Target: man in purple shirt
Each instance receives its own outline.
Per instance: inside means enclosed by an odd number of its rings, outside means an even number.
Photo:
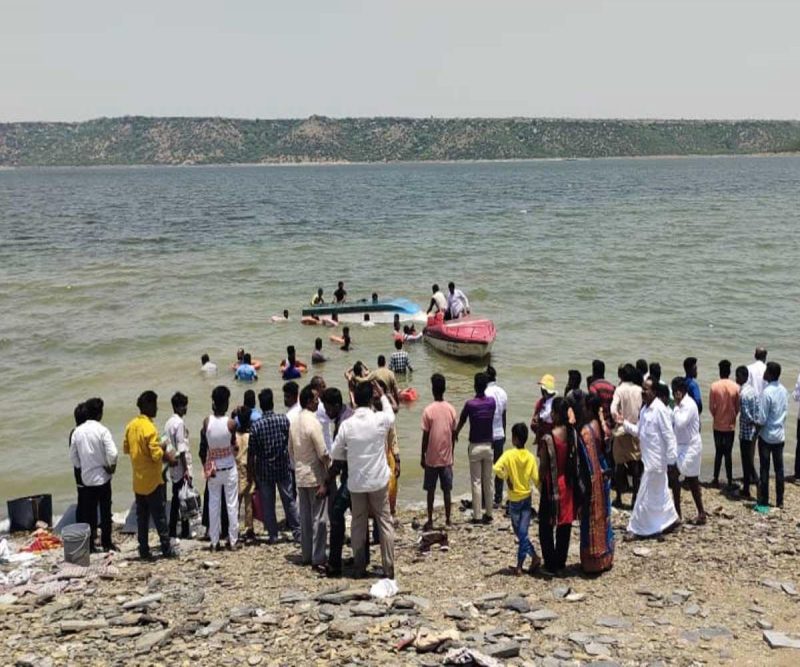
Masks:
[[[485,391],[489,381],[488,375],[482,372],[476,374],[474,378],[475,397],[465,402],[455,433],[456,440],[468,418],[470,426],[468,455],[469,459],[472,497],[473,523],[482,521],[487,524],[492,522],[493,472],[493,422],[496,405],[494,398],[485,396]]]

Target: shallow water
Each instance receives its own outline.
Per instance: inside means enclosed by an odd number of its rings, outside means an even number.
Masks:
[[[190,396],[188,422],[194,448],[214,383],[199,376],[199,355],[205,351],[224,368],[242,345],[266,364],[256,388],[281,386],[276,368],[288,344],[296,344],[300,358],[308,360],[315,336],[330,334],[298,323],[272,324],[269,317],[287,308],[295,318],[319,285],[331,294],[338,280],[344,280],[350,296],[405,296],[426,308],[432,283],[453,280],[469,294],[474,312],[494,318],[499,334],[491,359],[510,398],[509,423],[529,420],[538,377],[551,371],[562,388],[570,367],[588,374],[592,357],[604,358],[611,377],[618,363],[641,357],[662,362],[665,379],[678,373],[684,356],[698,356],[704,398],[721,358],[749,364],[755,344],[765,344],[784,368],[783,383],[792,388],[800,363],[796,329],[800,316],[799,157],[275,167],[54,169],[0,171],[0,403],[3,407],[0,423],[0,499],[38,492],[53,492],[56,507],[63,507],[75,496],[66,443],[75,404],[94,394],[105,398],[107,423],[120,446],[125,422],[135,414],[136,395],[152,387],[161,397],[160,425],[169,417],[169,396],[178,389]],[[449,398],[458,408],[468,396],[478,364],[452,360],[420,344],[410,349],[421,400],[399,414],[403,467],[400,502],[422,499],[418,425],[432,371],[445,372]],[[325,341],[332,358],[323,371],[329,384],[344,387],[343,371],[359,358],[374,366],[376,355],[393,350],[388,325],[353,329],[354,351],[344,354]],[[116,510],[131,499],[129,462],[123,456],[114,483]],[[457,491],[467,492],[466,445],[457,448]],[[707,460],[713,450],[710,423],[704,414],[704,442]],[[789,449],[793,449],[795,405],[790,411]],[[234,386],[226,372],[218,380]]]

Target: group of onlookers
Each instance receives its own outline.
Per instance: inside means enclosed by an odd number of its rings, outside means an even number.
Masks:
[[[585,572],[603,572],[613,565],[614,535],[611,526],[612,486],[619,506],[625,491],[633,492],[629,534],[646,538],[673,529],[681,520],[681,476],[697,507],[696,524],[706,523],[700,480],[702,445],[700,418],[703,406],[697,379],[697,358],[686,358],[683,375],[665,384],[657,362],[620,365],[616,385],[605,378],[604,362],[595,359],[583,390],[579,371],[572,370],[562,396],[558,396],[553,375],[543,375],[530,426],[536,455],[526,448],[530,427],[521,421],[511,427],[512,447],[506,448],[508,398],[492,366],[474,376],[474,394],[459,412],[445,400],[446,378],[436,372],[429,381],[433,400],[422,410],[420,462],[427,499],[426,531],[433,527],[435,489],[442,488],[447,526],[452,520],[453,463],[456,444],[467,425],[472,521],[490,524],[506,490],[507,508],[518,542],[516,573],[530,556],[533,572],[542,564],[528,536],[530,521],[538,515],[538,533],[544,567],[553,573],[565,568],[573,521],[580,521],[580,562]],[[239,513],[244,509],[244,543],[255,542],[254,516],[263,520],[269,544],[280,537],[276,511],[276,489],[282,503],[286,527],[301,546],[302,561],[328,577],[341,575],[346,511],[352,511],[351,538],[356,576],[365,574],[369,556],[368,519],[373,517],[373,537],[380,542],[384,576],[394,576],[394,511],[401,465],[395,422],[397,382],[383,357],[372,374],[362,367],[349,371],[349,401],[317,375],[303,388],[291,380],[283,385],[284,414],[276,413],[272,389],[246,390],[242,404],[230,412],[230,389],[221,385],[212,389],[212,411],[202,422],[199,453],[205,480],[204,522],[212,551],[224,536],[230,549],[240,549]],[[728,492],[738,492],[733,482],[732,454],[737,418],[743,476],[739,496],[750,499],[750,485],[756,485],[758,508],[768,506],[770,460],[775,468],[776,506],[782,507],[784,486],[783,455],[789,392],[779,383],[781,368],[759,347],[752,365],[736,367],[733,382],[729,360],[719,362],[719,379],[711,385],[708,404],[713,420],[715,459],[712,486],[717,487],[724,464]],[[192,537],[191,526],[179,516],[179,497],[185,486],[195,483],[185,418],[189,398],[178,392],[171,399],[173,412],[160,435],[154,421],[158,408],[156,393],[146,390],[137,401],[140,414],[126,425],[123,450],[131,459],[140,555],[149,559],[148,528],[152,516],[165,557],[174,555],[178,537]],[[109,430],[102,425],[103,401],[95,397],[77,406],[69,450],[78,489],[78,519],[91,525],[93,548],[99,520],[102,549],[111,550],[111,481],[119,455]],[[167,474],[173,486],[170,518],[165,513]],[[538,508],[533,508],[533,488],[538,488]],[[795,477],[800,480],[800,457],[796,457]],[[800,403],[800,377],[793,397]],[[761,471],[753,464],[757,447]]]

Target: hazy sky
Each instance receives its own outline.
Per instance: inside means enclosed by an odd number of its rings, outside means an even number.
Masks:
[[[0,0],[0,120],[73,120],[122,115],[198,115],[272,118],[310,116],[522,116],[691,118],[800,118],[800,0],[668,0],[603,1],[599,0],[227,0],[134,0]]]

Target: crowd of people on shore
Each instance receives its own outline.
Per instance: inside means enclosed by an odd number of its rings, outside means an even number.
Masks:
[[[436,372],[430,378],[431,401],[422,412],[420,458],[427,503],[426,532],[434,527],[434,503],[437,486],[443,494],[446,527],[452,524],[453,463],[458,441],[466,428],[473,523],[491,524],[504,499],[517,542],[516,574],[530,557],[530,571],[560,572],[565,568],[574,521],[579,521],[580,566],[586,573],[600,573],[613,566],[612,505],[622,506],[622,493],[632,492],[628,537],[648,538],[675,530],[682,521],[681,489],[689,488],[698,514],[691,521],[702,526],[707,520],[700,483],[702,398],[697,381],[697,358],[684,360],[685,375],[663,382],[659,363],[638,362],[620,365],[616,384],[605,378],[605,363],[595,359],[584,389],[580,371],[571,370],[562,396],[548,373],[539,380],[540,393],[530,423],[507,424],[508,397],[491,365],[474,376],[474,394],[459,411],[445,399],[446,377]],[[379,542],[384,577],[394,579],[394,518],[401,465],[395,417],[399,402],[395,373],[412,370],[406,357],[388,366],[383,355],[371,373],[359,361],[347,374],[346,395],[316,374],[304,387],[291,379],[281,386],[285,413],[277,413],[272,389],[245,390],[242,404],[231,409],[231,389],[221,384],[211,391],[212,412],[203,420],[198,451],[205,480],[203,518],[211,550],[256,543],[255,520],[262,520],[269,545],[281,539],[275,503],[280,496],[287,531],[300,546],[303,562],[324,576],[342,576],[346,513],[350,511],[354,576],[365,576],[369,559],[369,518],[373,519],[373,540]],[[719,361],[719,379],[711,385],[708,406],[712,415],[715,458],[712,487],[719,487],[723,463],[728,492],[750,500],[750,486],[756,487],[756,510],[769,511],[770,464],[774,467],[776,507],[782,507],[784,492],[783,456],[789,392],[780,384],[781,368],[759,347],[752,364],[735,368],[735,382],[730,379],[732,363]],[[131,460],[140,557],[150,560],[149,525],[153,519],[164,557],[176,556],[179,539],[195,537],[183,511],[183,497],[196,481],[185,418],[190,400],[179,391],[171,397],[172,413],[160,433],[156,423],[158,396],[147,390],[136,400],[139,413],[125,427],[123,450]],[[110,431],[102,424],[104,401],[94,397],[77,406],[69,450],[78,491],[78,521],[90,524],[92,548],[112,551],[111,484],[119,453]],[[734,485],[732,460],[737,418],[743,478],[741,488]],[[541,559],[529,537],[530,523],[537,516]],[[167,479],[173,488],[170,515],[165,512]],[[795,480],[800,480],[800,450],[795,457]],[[800,403],[800,377],[792,397]],[[534,490],[538,490],[538,507],[533,509]],[[510,430],[512,447],[506,447],[506,434]]]

